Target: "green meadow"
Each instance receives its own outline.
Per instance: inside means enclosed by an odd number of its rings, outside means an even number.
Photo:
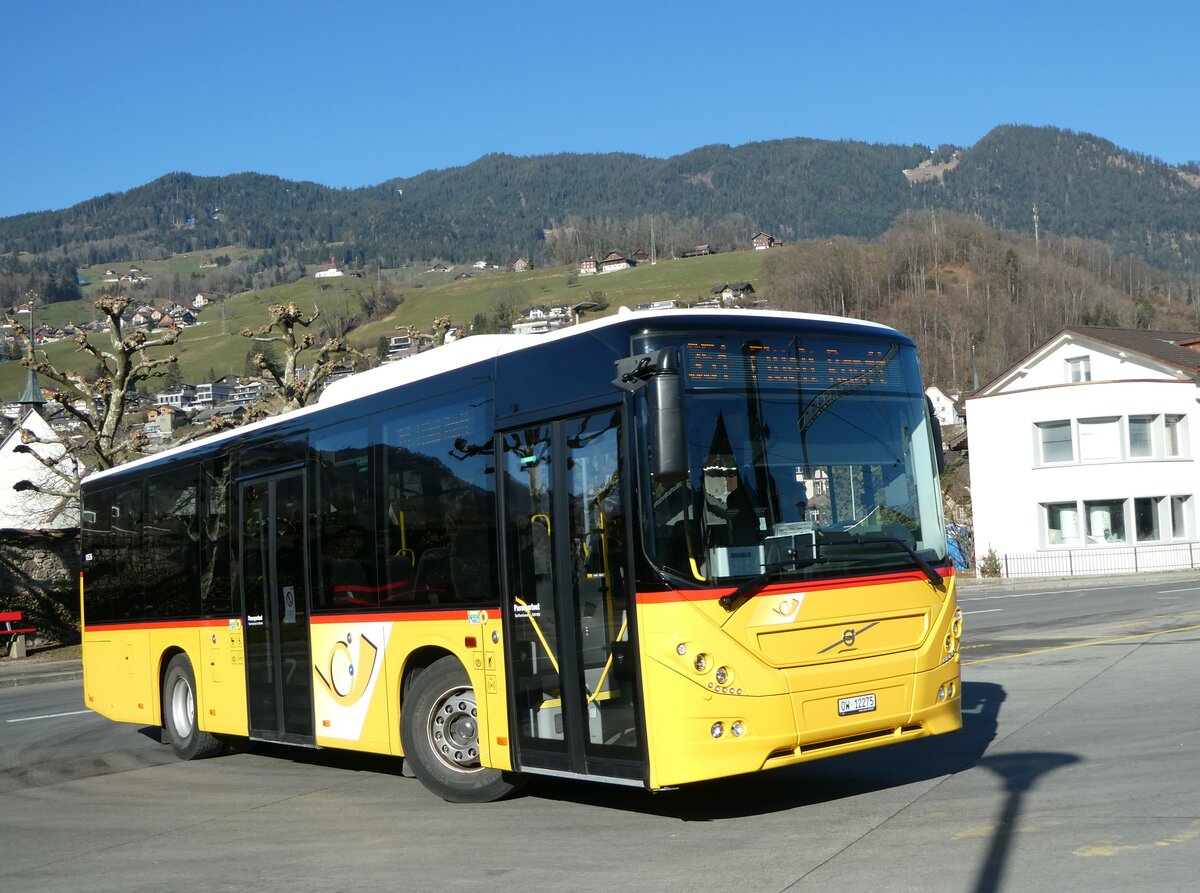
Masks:
[[[469,325],[477,314],[489,314],[502,304],[522,309],[538,305],[572,305],[588,300],[607,304],[601,315],[646,302],[673,300],[689,305],[708,298],[712,288],[727,282],[749,281],[758,287],[764,252],[746,251],[659,262],[603,275],[580,276],[574,267],[547,267],[519,273],[459,266],[444,274],[411,268],[381,271],[377,280],[350,276],[317,280],[310,275],[293,283],[241,294],[205,308],[199,315],[200,324],[185,329],[175,347],[185,382],[205,382],[211,375],[242,374],[254,345],[240,334],[243,328],[256,329],[267,321],[266,309],[270,304],[294,302],[307,311],[317,307],[325,317],[358,315],[364,300],[385,283],[401,301],[386,317],[359,325],[347,337],[353,346],[373,354],[380,338],[412,325],[429,332],[434,318],[448,315],[455,325]],[[130,263],[93,266],[79,271],[88,282],[83,300],[57,303],[38,310],[37,319],[57,326],[99,318],[92,304],[95,296],[115,286],[103,283],[105,268],[127,273]],[[185,303],[199,290],[186,285],[192,273],[221,253],[235,259],[249,255],[244,249],[220,249],[131,264],[153,278],[184,276]],[[44,348],[57,368],[87,368],[94,364],[69,338]],[[0,363],[0,400],[14,399],[24,385],[26,373],[16,362]],[[107,343],[107,333],[94,333],[91,340],[99,346]],[[454,277],[466,272],[472,278],[455,281]],[[130,292],[136,302],[139,289]]]

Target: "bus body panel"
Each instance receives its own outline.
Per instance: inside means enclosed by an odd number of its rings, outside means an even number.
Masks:
[[[639,605],[651,789],[754,771],[956,730],[962,726],[959,642],[950,632],[957,616],[953,577],[947,578],[944,592],[936,590],[922,577],[866,586],[859,580],[838,588],[835,581],[824,581],[815,587],[821,597],[809,600],[793,587],[775,586],[734,610],[745,619],[728,618],[722,628],[720,615],[709,614],[711,593],[703,601],[671,600],[654,593]],[[846,630],[863,631],[876,617],[905,619],[879,643],[857,650],[841,640]],[[769,634],[790,633],[788,656],[775,641],[757,650],[772,613],[778,620]],[[872,695],[872,709],[839,715],[839,700]],[[913,617],[921,617],[922,635],[912,641]],[[871,628],[855,638],[869,641]],[[719,668],[726,674],[723,682],[716,681]]]
[[[504,668],[498,609],[460,611],[438,611],[354,617],[318,615],[312,625],[311,643],[316,743],[320,746],[402,756],[401,733],[403,684],[413,656],[429,649],[455,656],[466,670],[481,707],[478,716],[481,764],[492,768],[511,769],[505,695]]]
[[[158,725],[161,721],[161,680],[171,656],[181,652],[187,655],[196,678],[197,722],[200,729],[211,733],[243,736],[247,734],[246,686],[239,620],[196,623],[104,626],[87,629],[83,635],[85,705],[116,721]]]

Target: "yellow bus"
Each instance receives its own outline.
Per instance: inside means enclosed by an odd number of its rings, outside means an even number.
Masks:
[[[659,790],[950,732],[960,727],[960,614],[946,545],[938,479],[940,437],[926,405],[913,342],[893,329],[863,321],[769,311],[632,311],[538,336],[475,336],[330,384],[317,404],[92,475],[83,483],[82,588],[85,705],[114,720],[157,726],[182,759],[214,756],[238,739],[396,755],[430,791],[452,802],[489,801],[505,796],[529,774],[589,779]]]

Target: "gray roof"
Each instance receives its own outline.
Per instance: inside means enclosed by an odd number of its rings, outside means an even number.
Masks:
[[[1200,373],[1200,332],[1182,332],[1158,331],[1091,326],[1071,326],[1063,330],[1112,345],[1195,374]],[[1196,346],[1183,346],[1189,342]]]

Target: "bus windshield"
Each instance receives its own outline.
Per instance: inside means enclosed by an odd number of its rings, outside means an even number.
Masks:
[[[642,535],[650,558],[668,573],[695,582],[736,581],[776,573],[786,578],[824,577],[943,566],[946,550],[934,447],[914,350],[907,342],[797,335],[789,337],[649,338],[648,348],[678,347],[683,370],[689,475],[685,482],[650,482]]]

